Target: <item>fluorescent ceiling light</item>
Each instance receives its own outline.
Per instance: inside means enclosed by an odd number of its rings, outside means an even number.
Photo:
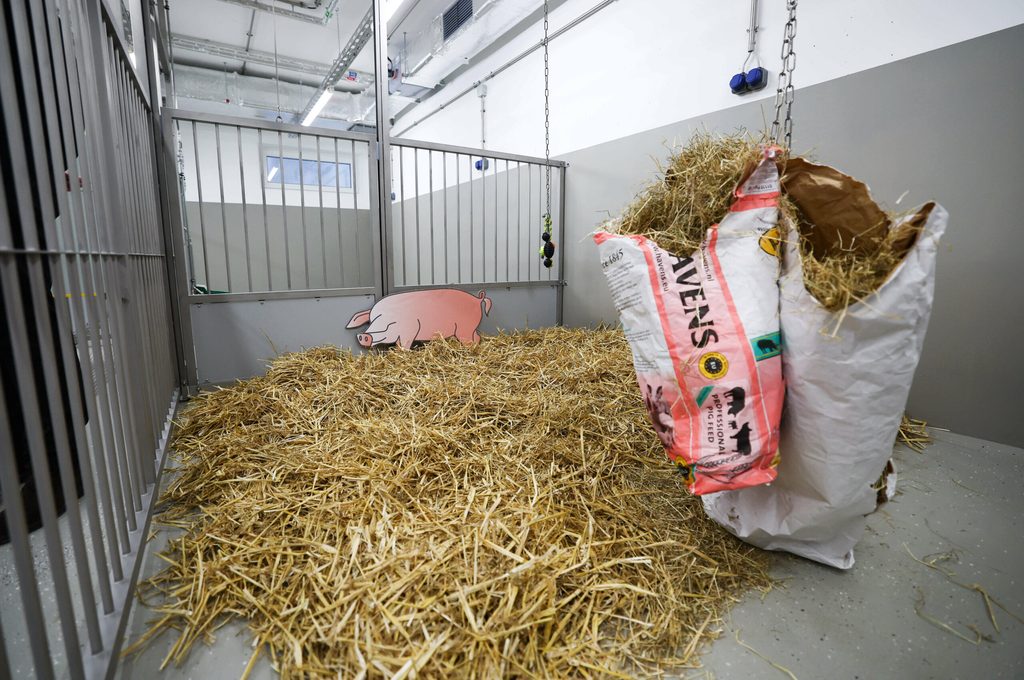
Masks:
[[[333,95],[333,90],[328,89],[324,91],[301,123],[302,126],[310,126],[329,101]]]
[[[274,166],[271,170],[267,177],[266,181],[271,182],[278,172],[279,170],[279,166]]]

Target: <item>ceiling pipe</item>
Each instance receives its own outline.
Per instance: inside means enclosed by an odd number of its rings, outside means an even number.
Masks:
[[[338,54],[314,95],[310,99],[297,118],[298,121],[305,120],[327,91],[332,91],[358,55],[373,36],[373,2],[370,8],[361,20],[346,44]]]
[[[327,24],[334,15],[339,0],[328,0],[322,17],[292,9],[284,8],[259,0],[220,0],[224,2],[277,15],[279,16],[322,26]]]
[[[176,64],[174,68],[177,87],[176,97],[180,98],[216,102],[228,107],[243,107],[276,113],[277,87],[273,78],[243,75],[232,72],[225,73],[205,68]],[[324,108],[320,115],[326,118],[356,122],[371,120],[374,100],[365,93],[350,93],[336,92]],[[292,83],[282,80],[280,84],[282,111],[296,111],[310,96],[316,96],[316,90],[311,86]]]
[[[275,64],[274,53],[255,50],[245,50],[237,46],[207,39],[174,34],[171,39],[171,44],[176,50],[211,56],[223,59],[231,59],[271,67]],[[289,56],[277,55],[277,65],[282,69],[323,77],[330,72],[330,66],[318,62]],[[358,72],[357,82],[343,81],[336,87],[345,91],[360,91],[366,88],[373,79],[369,74]],[[186,63],[179,59],[175,63]]]

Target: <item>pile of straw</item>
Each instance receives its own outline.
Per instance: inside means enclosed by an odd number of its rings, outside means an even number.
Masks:
[[[653,240],[661,247],[677,255],[690,254],[699,248],[709,228],[725,216],[733,199],[733,191],[762,157],[761,141],[745,133],[721,136],[699,130],[686,145],[675,149],[658,180],[643,189],[610,229],[618,233],[641,235]],[[782,154],[779,159],[784,195],[780,204],[783,235],[791,233],[790,226],[796,225],[803,264],[803,277],[807,290],[829,311],[840,311],[876,292],[900,262],[914,241],[914,230],[921,226],[915,222],[895,228],[896,219],[871,203],[865,186],[851,179],[841,190],[851,188],[863,193],[855,198],[865,210],[857,212],[858,219],[868,216],[869,223],[854,224],[858,237],[844,240],[849,224],[835,228],[826,209],[815,209],[806,193],[789,183],[788,164],[808,165],[803,159]]]
[[[733,190],[754,167],[762,155],[758,140],[746,135],[717,136],[705,131],[697,131],[685,146],[675,149],[659,179],[644,189],[624,212],[616,229],[620,233],[646,236],[670,252],[681,255],[695,252],[705,238],[707,230],[725,216],[733,199]]]
[[[181,662],[197,640],[209,641],[228,616],[246,619],[256,641],[252,661],[267,653],[283,677],[602,677],[657,673],[661,667],[695,667],[701,643],[714,635],[725,609],[747,588],[768,588],[767,556],[731,537],[704,515],[699,499],[688,495],[652,432],[636,385],[628,347],[621,331],[552,329],[486,338],[475,348],[438,340],[418,350],[359,355],[323,348],[282,356],[264,376],[197,398],[180,425],[174,447],[182,465],[164,497],[163,523],[184,529],[161,556],[169,565],[140,589],[159,617],[135,649],[171,628],[178,636],[164,663]]]

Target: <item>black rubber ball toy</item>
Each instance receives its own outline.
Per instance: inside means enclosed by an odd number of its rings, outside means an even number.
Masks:
[[[552,258],[555,252],[555,244],[549,240],[544,243],[543,249],[543,253],[544,257],[548,259]]]
[[[544,242],[549,242],[551,239],[551,234],[547,232],[543,232],[541,237]]]
[[[545,258],[543,262],[545,268],[549,268],[549,269],[553,267],[553,260],[550,258]]]

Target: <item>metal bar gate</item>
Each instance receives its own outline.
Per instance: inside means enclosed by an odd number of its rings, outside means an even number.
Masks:
[[[178,376],[169,279],[153,133],[156,65],[138,74],[104,2],[77,0],[22,0],[0,6],[0,197],[0,561],[0,611],[0,677],[96,677],[112,671],[138,556],[143,542],[177,397]],[[153,16],[145,16],[147,35],[154,31]]]
[[[561,323],[562,267],[559,259],[546,269],[538,252],[545,202],[545,159],[410,140],[392,139],[387,159],[391,191],[380,191],[375,135],[175,109],[164,111],[170,121],[167,144],[178,157],[180,231],[186,288],[179,289],[180,303],[191,325],[195,357],[188,388],[229,382],[264,372],[267,360],[281,352],[321,344],[335,344],[361,351],[344,323],[383,295],[424,288],[451,287],[472,291],[486,290],[494,301],[493,328],[509,329]],[[555,241],[561,241],[565,164],[552,160]]]
[[[154,45],[154,53],[131,54],[106,0],[23,0],[0,3],[0,300],[0,582],[17,585],[0,589],[0,677],[112,677],[168,443],[171,418],[185,392],[263,372],[266,360],[283,351],[327,343],[359,349],[345,322],[387,294],[438,286],[487,291],[494,304],[484,332],[561,323],[562,259],[543,269],[540,256],[545,165],[553,166],[554,239],[563,241],[565,164],[530,157],[387,137],[384,95],[378,92],[377,135],[159,107],[168,69],[165,6],[146,1],[142,45]],[[386,56],[380,39],[375,44],[378,67]]]

